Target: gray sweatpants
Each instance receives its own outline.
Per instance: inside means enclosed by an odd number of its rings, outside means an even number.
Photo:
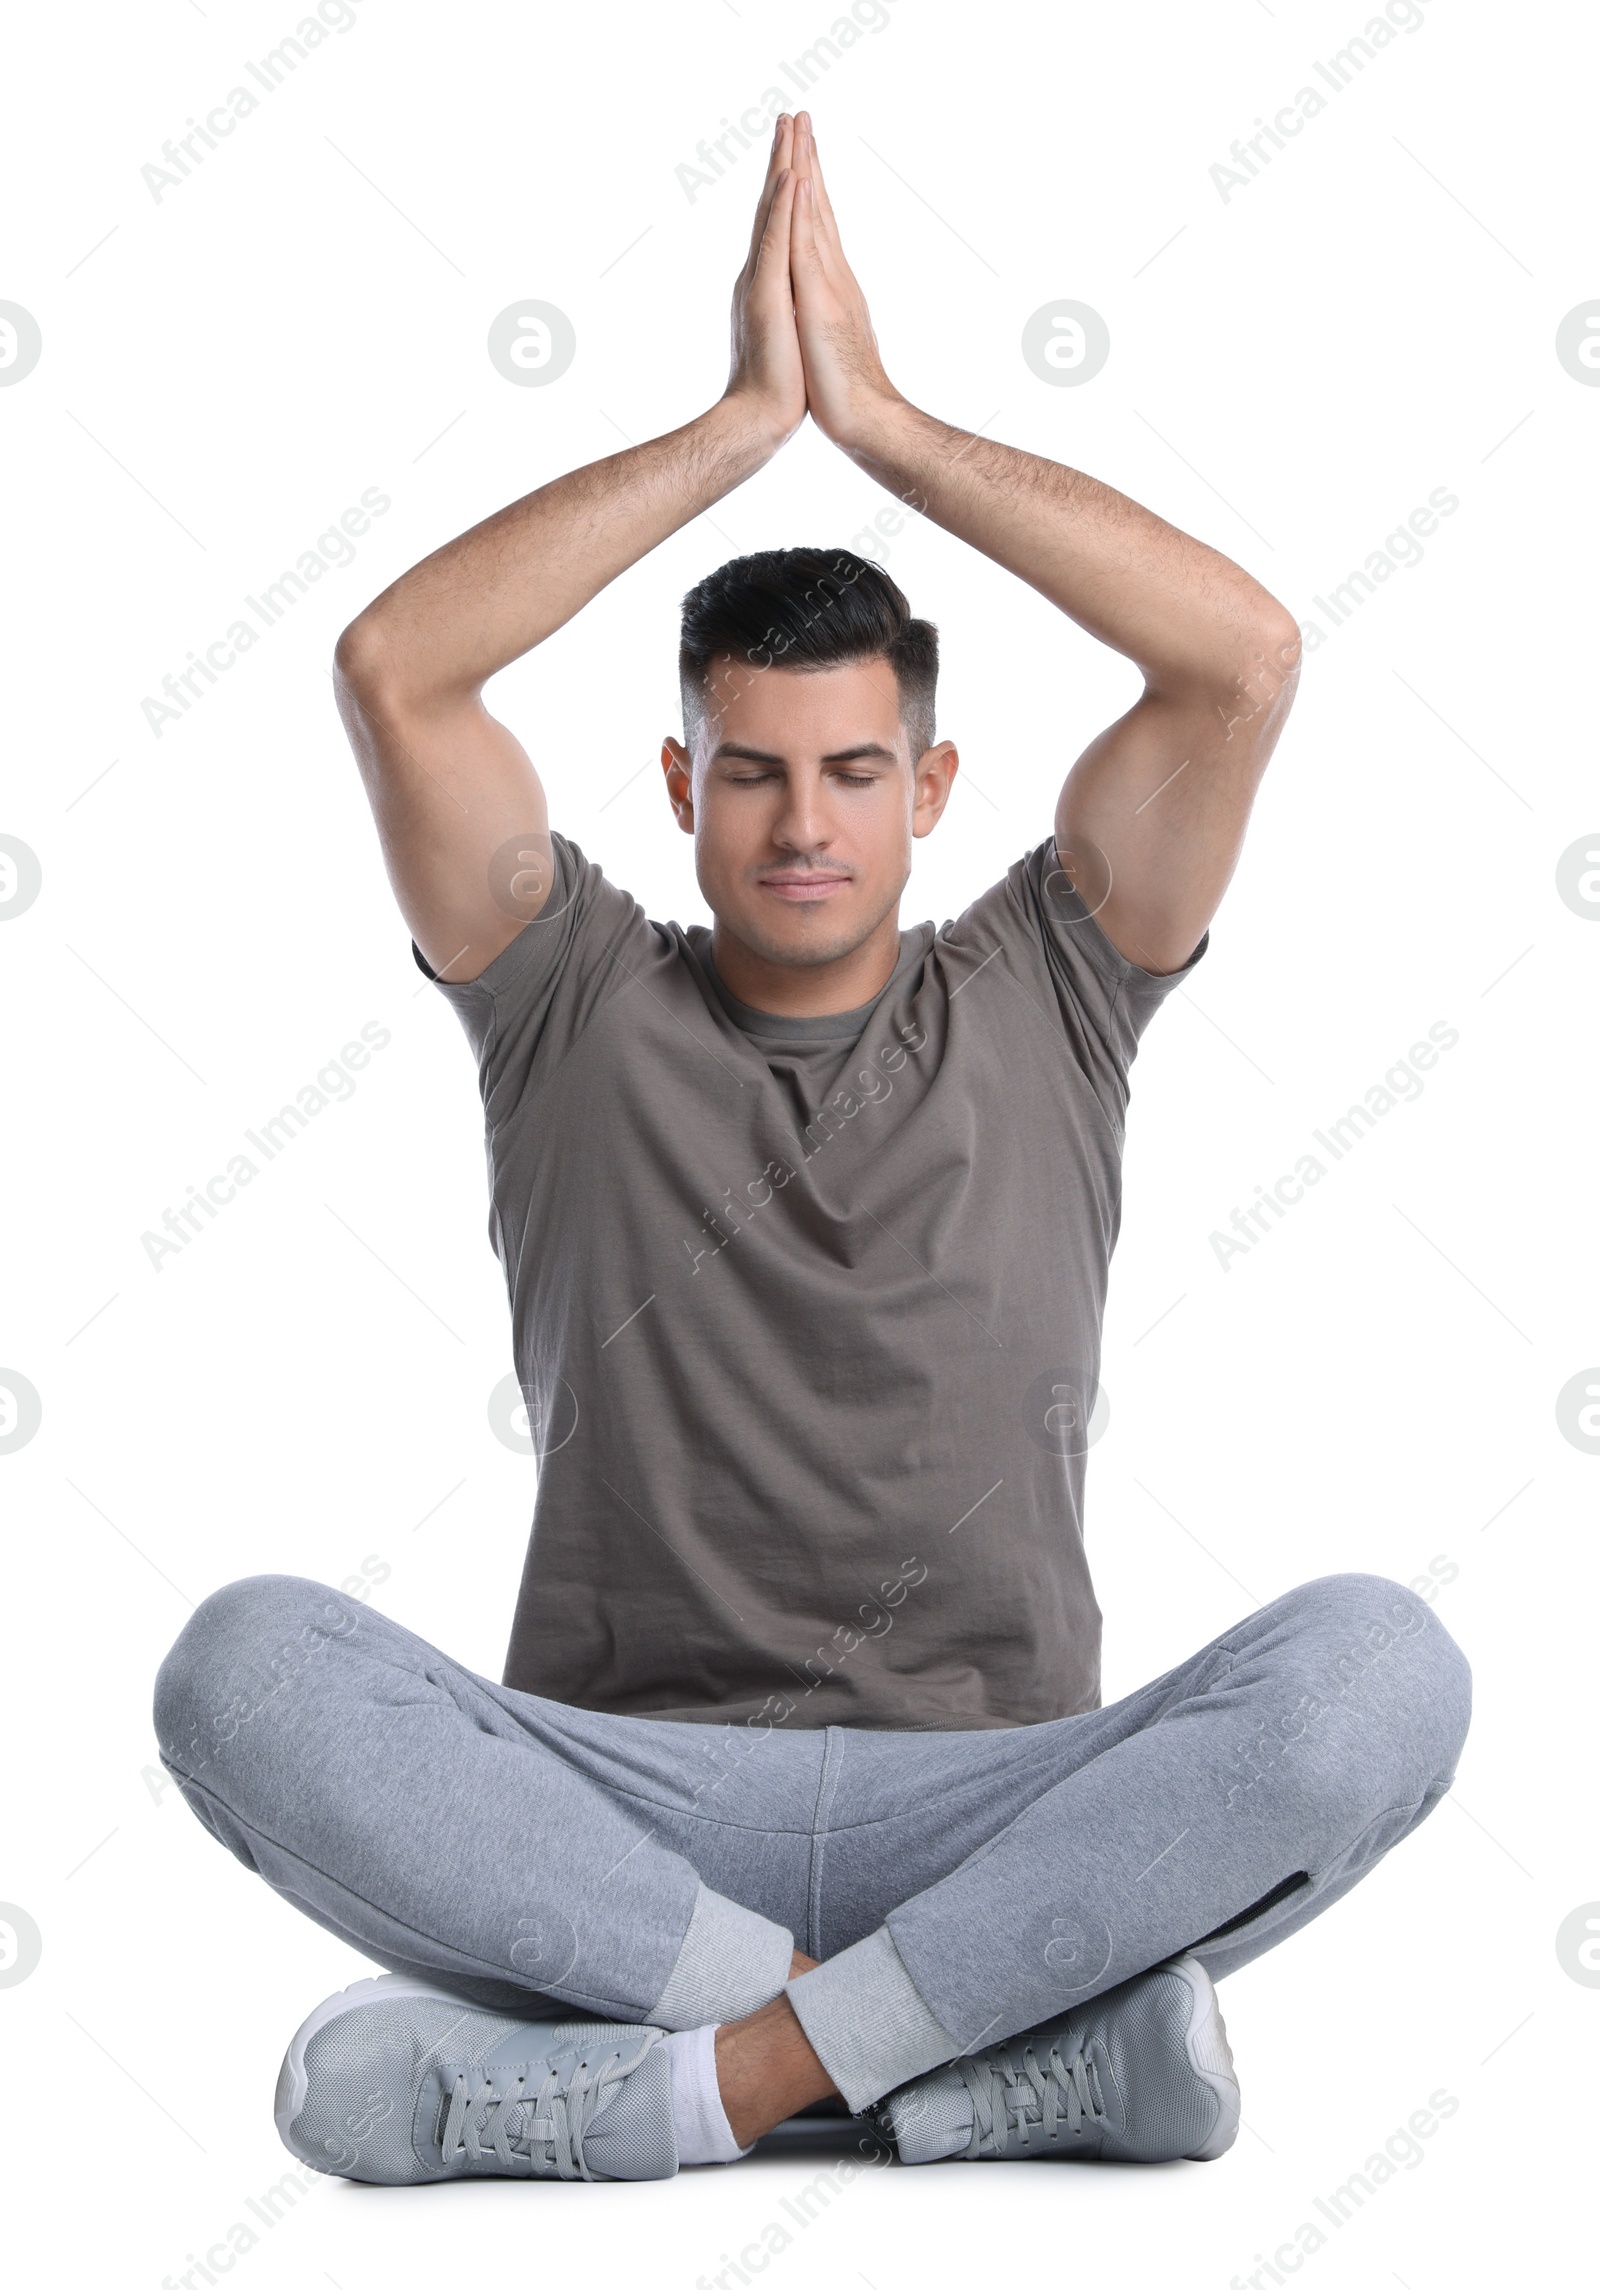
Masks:
[[[853,2110],[947,2059],[1051,2018],[1186,1947],[1218,1978],[1274,1945],[1332,1904],[1429,1813],[1449,1786],[1470,1715],[1470,1669],[1438,1618],[1404,1587],[1376,1576],[1339,1574],[1282,1596],[1155,1681],[1103,1710],[1002,1731],[941,1731],[702,1724],[591,1712],[490,1683],[359,1601],[298,1577],[256,1576],[220,1590],[201,1604],[160,1668],[154,1706],[162,1757],[204,1825],[296,1907],[379,1963],[524,2017],[577,2011],[678,2029],[727,2020],[786,1989],[818,2055]],[[794,1945],[824,1963],[789,1983]]]

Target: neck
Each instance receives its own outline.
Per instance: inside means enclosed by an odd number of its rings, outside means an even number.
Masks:
[[[860,944],[832,960],[808,965],[775,961],[743,943],[717,918],[712,931],[712,958],[719,977],[734,998],[757,1010],[780,1017],[811,1017],[831,1015],[857,1008],[873,1000],[894,973],[900,950],[898,910],[890,912]]]

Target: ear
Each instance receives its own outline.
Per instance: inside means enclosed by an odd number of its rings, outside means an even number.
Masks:
[[[668,735],[663,741],[661,763],[665,778],[668,799],[681,830],[691,835],[694,831],[694,814],[692,792],[692,765],[687,749],[679,740]]]
[[[953,742],[941,741],[925,751],[914,766],[914,805],[912,821],[913,836],[919,837],[929,835],[944,812],[959,765],[958,752]]]

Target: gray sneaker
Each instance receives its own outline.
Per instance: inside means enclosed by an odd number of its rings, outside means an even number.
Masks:
[[[1234,2143],[1240,2116],[1239,2090],[1213,1984],[1195,1957],[1184,1953],[1051,2022],[952,2061],[886,2095],[869,2113],[905,2163],[1041,2158],[1150,2162],[1216,2158]]]
[[[358,1982],[318,2006],[292,2040],[279,2077],[274,2110],[280,2137],[302,2162],[320,2171],[374,2184],[400,2185],[477,2175],[576,2179],[647,2179],[673,2176],[678,2168],[669,2061],[661,2028],[581,2019],[522,2021],[477,2007],[413,1979],[385,1976]]]

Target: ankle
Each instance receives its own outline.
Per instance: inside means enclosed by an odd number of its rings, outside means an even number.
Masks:
[[[715,2037],[715,2059],[718,2087],[731,2133],[740,2147],[745,2147],[794,2113],[821,2098],[837,2094],[837,2088],[809,2042],[787,1994],[781,1994],[742,2019],[718,2026]]]

